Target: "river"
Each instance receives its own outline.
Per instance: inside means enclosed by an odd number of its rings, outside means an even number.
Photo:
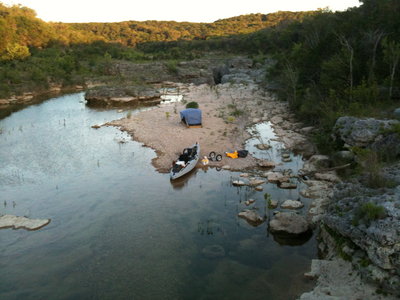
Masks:
[[[134,141],[124,133],[113,127],[90,128],[127,115],[116,110],[94,110],[85,105],[83,92],[54,98],[22,109],[0,119],[0,214],[10,214],[35,218],[51,218],[51,223],[42,229],[35,231],[0,229],[0,299],[294,299],[313,285],[302,276],[309,270],[311,259],[317,256],[315,237],[300,245],[280,245],[268,232],[266,222],[255,228],[236,216],[244,207],[244,200],[254,198],[260,213],[271,214],[265,207],[264,192],[278,200],[298,198],[298,190],[282,190],[271,184],[265,184],[263,193],[249,188],[236,188],[231,185],[232,177],[238,177],[239,173],[213,169],[198,169],[191,176],[172,185],[167,174],[158,174],[150,163],[156,152]],[[220,252],[213,257],[207,251],[216,245]]]

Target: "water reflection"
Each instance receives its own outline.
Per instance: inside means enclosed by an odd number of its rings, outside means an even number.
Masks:
[[[173,180],[170,180],[170,182],[173,188],[177,190],[181,189],[188,185],[190,180],[194,180],[198,171],[199,171],[198,168],[195,167],[194,169],[187,174],[183,175],[183,176]]]
[[[316,246],[313,237],[304,244],[294,247],[282,246],[269,237],[266,222],[254,228],[236,216],[245,207],[245,201],[251,197],[259,212],[270,218],[272,211],[266,208],[264,193],[268,192],[275,200],[298,198],[298,190],[281,190],[275,184],[263,184],[264,192],[256,192],[252,187],[236,188],[231,185],[232,178],[240,174],[224,170],[198,169],[176,183],[169,181],[169,174],[158,174],[150,164],[155,152],[133,141],[125,134],[112,127],[90,128],[95,124],[102,124],[122,116],[115,110],[92,110],[82,103],[83,93],[53,99],[24,109],[0,121],[0,126],[4,131],[0,138],[0,198],[7,203],[0,212],[39,218],[51,218],[52,222],[47,227],[35,232],[4,230],[0,232],[1,251],[0,256],[0,299],[233,299],[250,298],[292,299],[309,287],[303,280],[303,273],[308,270],[311,258],[316,257]],[[220,255],[214,258],[204,255],[204,249],[218,250]]]

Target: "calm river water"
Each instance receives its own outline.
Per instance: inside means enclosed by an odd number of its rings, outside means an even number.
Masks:
[[[36,218],[51,218],[51,223],[38,231],[0,229],[0,299],[294,299],[313,284],[303,278],[303,273],[309,270],[310,260],[316,256],[316,243],[314,238],[299,246],[280,245],[267,231],[267,222],[255,228],[236,216],[245,207],[244,200],[254,198],[261,214],[272,214],[265,209],[264,192],[270,193],[273,199],[294,199],[298,197],[298,190],[279,190],[275,185],[265,184],[263,193],[247,188],[234,188],[229,182],[240,173],[198,169],[192,176],[172,185],[167,174],[158,174],[150,164],[155,153],[113,127],[91,128],[91,126],[123,117],[127,112],[93,110],[85,106],[83,92],[47,100],[16,112],[0,120],[0,214],[11,214]],[[204,253],[212,244],[225,251],[214,258]]]

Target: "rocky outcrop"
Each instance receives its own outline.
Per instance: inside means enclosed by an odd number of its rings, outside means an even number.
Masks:
[[[98,87],[87,91],[85,95],[86,100],[88,105],[97,106],[117,107],[126,106],[147,105],[155,105],[160,103],[161,99],[160,97],[161,95],[158,89],[148,86],[140,86],[118,87],[113,87],[106,86],[102,87]]]
[[[313,279],[317,278],[317,285],[313,291],[302,294],[299,300],[345,299],[352,300],[360,299],[367,300],[391,300],[396,298],[377,294],[376,291],[376,287],[364,282],[359,274],[353,270],[351,263],[339,258],[337,258],[330,260],[326,260],[312,259],[311,271],[305,274],[306,277]]]
[[[396,133],[394,133],[383,137],[380,139],[374,142],[370,147],[373,151],[380,153],[384,155],[386,159],[395,159],[400,156],[400,135]]]
[[[366,147],[372,144],[382,138],[382,132],[385,130],[390,130],[394,124],[398,124],[400,122],[396,120],[379,120],[371,118],[365,119],[361,119],[353,117],[346,116],[338,118],[333,129],[335,137],[350,146],[362,147]]]
[[[397,294],[400,290],[400,170],[400,163],[384,170],[385,178],[391,182],[391,186],[397,187],[374,189],[368,188],[359,183],[340,183],[335,188],[333,199],[327,210],[327,214],[323,217],[323,221],[328,231],[337,241],[336,247],[343,253],[343,241],[348,240],[347,247],[353,250],[344,252],[360,270],[363,275],[379,284],[385,290]]]

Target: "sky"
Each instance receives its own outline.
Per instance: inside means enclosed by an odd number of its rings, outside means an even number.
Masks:
[[[278,11],[303,11],[329,7],[332,11],[341,10],[360,5],[359,0],[239,0],[203,0],[199,1],[181,0],[0,0],[3,4],[10,5],[19,4],[26,6],[35,10],[38,17],[45,21],[62,22],[114,22],[134,20],[136,21],[153,20],[166,20],[200,22],[211,22],[221,19],[245,14],[256,13],[270,13]]]

